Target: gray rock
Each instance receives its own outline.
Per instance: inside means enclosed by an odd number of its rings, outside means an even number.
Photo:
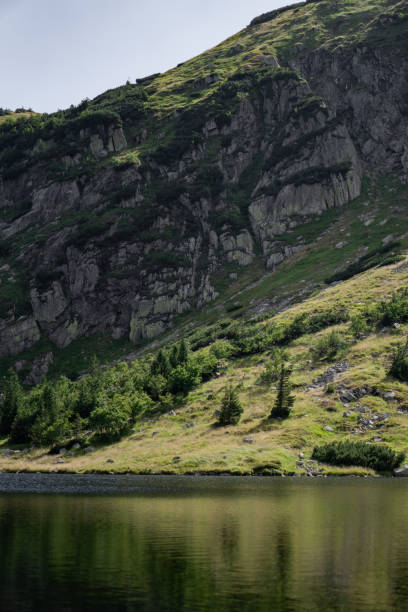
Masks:
[[[96,451],[96,448],[92,446],[89,446],[84,449],[84,454],[88,454]]]
[[[327,425],[323,428],[328,432],[333,433],[334,431],[335,430],[331,427]]]
[[[106,460],[106,463],[110,463],[110,464],[114,463],[114,460],[109,458],[109,459]]]
[[[404,465],[397,468],[395,468],[393,472],[394,476],[399,477],[408,477],[408,465]]]
[[[249,444],[253,444],[255,442],[255,438],[251,437],[244,437],[242,441],[243,441],[243,443]]]

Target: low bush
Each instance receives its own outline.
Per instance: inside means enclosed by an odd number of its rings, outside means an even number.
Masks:
[[[399,380],[403,382],[408,382],[408,340],[404,344],[400,343],[393,352],[392,357],[391,366],[389,370],[388,374]]]
[[[330,361],[335,359],[340,351],[345,348],[345,343],[342,337],[339,333],[335,331],[331,331],[330,333],[324,335],[319,338],[313,350],[314,355],[317,359],[326,360]]]
[[[362,442],[346,442],[335,442],[323,445],[319,447],[315,447],[312,455],[312,459],[325,463],[333,465],[346,466],[360,466],[370,468],[379,471],[390,471],[399,466],[404,461],[405,457],[404,453],[397,453],[390,448],[384,445],[380,446],[369,444]]]
[[[259,378],[259,382],[269,384],[276,382],[279,378],[282,364],[288,359],[288,355],[286,351],[280,347],[273,347],[273,348],[269,356],[269,360],[265,363],[264,369],[261,373]]]

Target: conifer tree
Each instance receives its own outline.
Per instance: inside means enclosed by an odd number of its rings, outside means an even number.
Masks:
[[[169,376],[171,368],[167,354],[164,350],[161,349],[153,361],[151,367],[151,374],[156,375],[158,374],[163,376],[166,378]]]
[[[190,354],[189,347],[187,341],[183,338],[180,343],[179,345],[178,354],[178,363],[179,365],[183,365],[187,363],[188,362],[190,358]]]
[[[177,344],[174,344],[171,349],[169,357],[169,360],[171,368],[175,369],[179,363],[179,348]]]
[[[285,363],[282,363],[280,373],[278,385],[278,393],[270,415],[271,418],[287,418],[290,414],[295,399],[291,392],[290,376],[292,371],[291,367],[285,367]]]
[[[10,369],[8,377],[6,381],[4,395],[1,407],[0,420],[0,434],[7,435],[10,433],[12,425],[18,410],[23,402],[24,394],[17,373],[12,369]]]
[[[229,385],[225,390],[224,396],[222,400],[222,404],[218,423],[223,426],[226,425],[237,424],[243,412],[243,410],[238,394],[237,389]]]

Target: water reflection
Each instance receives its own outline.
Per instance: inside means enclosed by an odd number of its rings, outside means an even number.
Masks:
[[[139,491],[136,495],[104,496],[46,495],[22,495],[8,494],[0,496],[0,598],[2,610],[97,610],[196,611],[269,611],[313,610],[353,611],[408,610],[408,483],[393,480],[302,482],[263,479],[262,484],[250,485],[233,480],[219,488],[210,481],[190,490]]]

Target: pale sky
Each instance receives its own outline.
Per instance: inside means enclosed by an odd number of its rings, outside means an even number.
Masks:
[[[0,108],[30,107],[39,112],[50,112],[76,104],[86,97],[91,98],[108,89],[156,72],[162,72],[212,47],[244,27],[256,16],[280,6],[294,4],[291,0],[134,0],[0,0]]]

